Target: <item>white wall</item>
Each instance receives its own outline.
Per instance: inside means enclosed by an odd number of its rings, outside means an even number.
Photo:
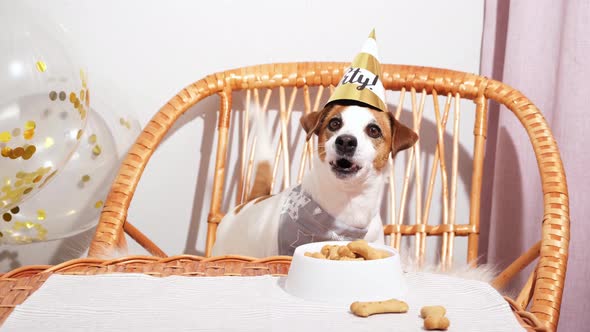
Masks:
[[[28,1],[51,19],[64,25],[70,32],[78,56],[87,66],[94,97],[100,99],[122,99],[138,117],[142,125],[172,96],[183,87],[211,73],[237,67],[269,62],[306,61],[350,61],[359,49],[371,28],[376,27],[382,63],[398,63],[440,67],[478,73],[483,13],[483,0],[429,1],[241,1],[55,1],[50,2]],[[197,215],[205,216],[207,211],[194,211],[195,193],[210,190],[209,186],[196,188],[204,121],[199,116],[166,139],[152,159],[137,190],[128,218],[152,238],[169,254],[200,253],[204,246],[205,220],[197,227],[189,228],[189,221]],[[5,271],[20,265],[56,263],[80,255],[92,232],[68,240],[17,247],[6,247],[0,254],[0,270]],[[472,150],[472,126],[467,124],[462,129],[461,145],[467,152]],[[459,189],[460,206],[467,207],[465,190]],[[205,133],[214,133],[208,125]],[[133,253],[140,253],[139,248],[133,247]],[[468,167],[471,160],[461,160]]]

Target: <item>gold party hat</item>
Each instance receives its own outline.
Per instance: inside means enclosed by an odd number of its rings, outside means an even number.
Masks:
[[[346,71],[328,102],[328,103],[340,100],[349,100],[362,102],[382,111],[387,111],[387,107],[385,101],[385,89],[380,79],[381,69],[379,60],[374,28],[369,35],[360,52],[354,59],[350,66]]]

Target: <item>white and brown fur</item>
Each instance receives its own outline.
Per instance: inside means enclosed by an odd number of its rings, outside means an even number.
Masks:
[[[314,134],[318,136],[318,152],[313,161],[313,168],[302,179],[302,189],[308,194],[327,212],[341,222],[353,227],[368,229],[365,239],[370,242],[384,243],[383,226],[379,212],[384,186],[388,172],[389,156],[410,147],[417,141],[418,137],[414,132],[396,120],[391,113],[379,111],[368,107],[350,103],[336,103],[328,106],[321,111],[304,115],[300,122],[309,140]],[[217,231],[217,239],[212,251],[212,255],[238,254],[259,257],[278,255],[278,235],[280,210],[287,191],[270,197],[270,162],[261,162],[256,173],[254,185],[246,203],[225,216],[221,222]],[[341,137],[353,137],[356,143],[353,153],[344,154],[338,150],[336,142]],[[345,162],[343,168],[338,162],[347,158],[351,167]]]

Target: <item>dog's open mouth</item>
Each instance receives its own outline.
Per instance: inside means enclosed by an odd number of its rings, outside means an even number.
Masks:
[[[336,175],[340,177],[344,177],[352,175],[359,171],[361,168],[360,166],[345,158],[341,158],[330,162],[332,169],[336,174]]]

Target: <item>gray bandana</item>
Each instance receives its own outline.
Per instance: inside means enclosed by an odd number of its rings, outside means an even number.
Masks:
[[[301,184],[291,189],[281,208],[280,221],[278,239],[279,255],[287,255],[292,256],[297,246],[313,242],[328,241],[354,240],[364,238],[367,232],[367,228],[361,229],[349,226],[337,220],[327,212],[323,211],[317,202],[312,199],[309,195],[302,191]]]

